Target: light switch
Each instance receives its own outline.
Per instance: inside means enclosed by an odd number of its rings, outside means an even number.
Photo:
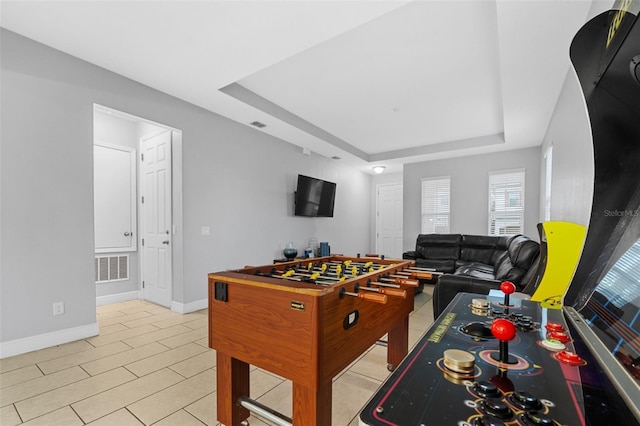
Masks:
[[[210,227],[208,226],[202,226],[201,229],[201,235],[206,236],[210,235]]]

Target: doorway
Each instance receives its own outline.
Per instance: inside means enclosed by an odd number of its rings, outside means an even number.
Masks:
[[[398,259],[402,258],[403,246],[403,183],[396,183],[394,184],[378,184],[376,194],[377,194],[376,237],[376,252],[385,256],[385,257]]]
[[[125,146],[135,154],[135,168],[132,173],[134,182],[134,201],[131,206],[137,233],[128,232],[137,244],[119,251],[117,258],[121,261],[126,255],[129,271],[116,281],[96,281],[97,305],[135,299],[141,299],[171,308],[174,300],[173,292],[176,270],[173,266],[176,258],[180,258],[182,251],[182,239],[180,235],[182,229],[181,194],[176,197],[175,191],[180,191],[182,178],[181,167],[174,167],[174,158],[181,158],[181,132],[170,127],[100,105],[94,105],[94,141],[107,142],[114,146]],[[112,228],[107,221],[102,226],[96,221],[96,235],[104,235],[104,228]],[[96,207],[95,216],[104,219],[106,215]],[[104,198],[103,193],[96,188],[95,199]],[[102,250],[97,259],[113,255]],[[119,176],[106,177],[116,182],[120,180]],[[114,173],[122,168],[106,167]],[[115,206],[115,209],[129,209],[129,206]]]

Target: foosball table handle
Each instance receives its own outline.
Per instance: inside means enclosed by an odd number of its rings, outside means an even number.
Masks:
[[[400,297],[404,299],[408,296],[406,290],[402,289],[384,288],[385,289],[380,289],[380,294],[386,295],[394,297]]]
[[[357,297],[362,299],[368,301],[376,303],[385,304],[387,303],[387,295],[378,293],[367,293],[359,292],[358,294],[357,292]]]

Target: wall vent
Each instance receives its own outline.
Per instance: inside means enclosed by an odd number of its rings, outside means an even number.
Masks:
[[[96,283],[110,282],[128,280],[129,278],[129,255],[120,255],[118,256],[100,256],[95,258],[95,279]]]

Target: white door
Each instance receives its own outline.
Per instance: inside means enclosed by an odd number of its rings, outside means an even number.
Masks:
[[[171,209],[172,203],[171,180],[171,130],[141,140],[141,204],[142,218],[141,222],[142,232],[142,269],[143,299],[163,306],[170,307],[172,299],[172,265],[171,234],[172,224]]]
[[[401,259],[403,250],[402,238],[403,222],[403,184],[383,184],[378,186],[377,195],[377,253],[383,255],[388,258],[394,258]]]
[[[96,253],[131,251],[136,251],[137,232],[136,225],[136,181],[135,177],[136,153],[135,149],[95,142],[94,147],[94,213],[95,247]]]

